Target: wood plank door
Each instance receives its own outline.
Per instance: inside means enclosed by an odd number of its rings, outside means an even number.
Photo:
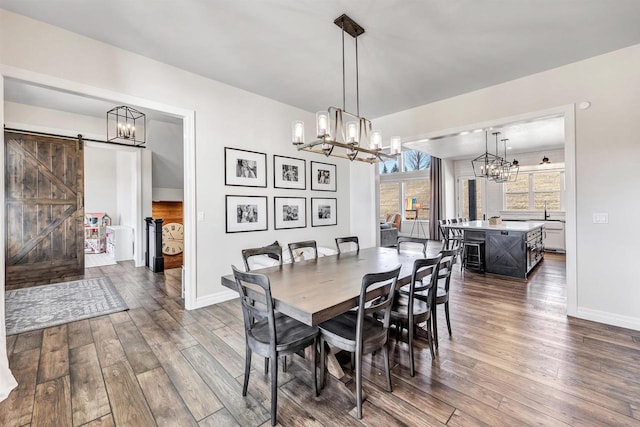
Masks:
[[[6,265],[6,288],[12,289],[62,281],[64,279],[78,277],[84,274],[83,195],[84,182],[83,177],[84,162],[82,141],[5,132],[5,189],[6,231],[5,253]]]

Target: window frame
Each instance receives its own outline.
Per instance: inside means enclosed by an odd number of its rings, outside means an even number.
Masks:
[[[550,212],[562,212],[566,211],[566,195],[565,172],[564,164],[556,164],[556,165],[541,167],[542,166],[522,167],[520,168],[519,175],[528,174],[528,208],[521,210],[508,209],[506,205],[506,198],[507,194],[527,194],[524,192],[507,192],[507,183],[502,183],[502,207],[504,212],[541,212],[545,209],[535,209],[535,193],[559,193],[560,197],[560,210]],[[548,173],[551,172],[558,172],[560,175],[560,190],[542,191],[535,191],[534,186],[534,175],[541,173]]]
[[[406,221],[406,212],[404,202],[406,195],[406,188],[405,183],[412,181],[430,180],[430,172],[431,166],[422,170],[403,172],[404,168],[404,154],[400,154],[398,161],[399,172],[391,173],[381,173],[379,167],[375,170],[379,178],[379,184],[388,183],[399,183],[399,202],[398,211],[401,215],[402,219]],[[380,193],[380,185],[378,185],[377,191],[379,199]],[[378,199],[378,204],[377,208],[379,211],[380,205],[380,200]],[[429,219],[427,218],[419,218],[422,220]],[[379,212],[377,213],[380,215],[383,213]]]

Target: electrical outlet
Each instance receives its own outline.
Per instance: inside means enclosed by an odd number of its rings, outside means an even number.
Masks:
[[[205,215],[203,211],[198,211],[197,214],[197,221],[200,222],[204,221]]]
[[[608,213],[594,213],[593,216],[593,223],[598,224],[606,224],[609,222],[608,219]]]

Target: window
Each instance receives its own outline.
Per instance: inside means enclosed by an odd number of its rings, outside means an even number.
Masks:
[[[504,206],[505,210],[536,210],[541,211],[545,209],[548,211],[561,211],[563,208],[563,191],[564,171],[543,171],[521,172],[518,176],[516,181],[505,183],[504,188]]]
[[[505,183],[505,210],[529,210],[529,174],[525,173],[519,173],[516,180],[517,181]]]
[[[380,203],[380,217],[384,220],[389,215],[401,212],[400,207],[400,191],[401,183],[397,182],[392,182],[388,183],[380,183],[380,195],[379,199]]]
[[[482,203],[483,199],[482,194],[482,188],[483,180],[476,179],[460,178],[461,205],[459,211],[461,212],[460,216],[472,220],[482,219]]]
[[[543,173],[537,173],[533,175],[533,187],[534,209],[539,210],[557,211],[561,211],[561,201],[562,177],[560,172],[545,172]]]
[[[404,171],[407,172],[423,170],[426,170],[430,167],[431,159],[429,155],[423,152],[415,150],[408,150],[403,152],[403,157]]]
[[[421,205],[417,212],[419,220],[429,220],[430,192],[429,170],[431,158],[428,154],[413,150],[403,151],[399,158],[379,163],[380,181],[379,206],[381,219],[385,219],[388,214],[401,213],[404,219],[412,219],[416,216],[414,212],[407,212],[406,205],[406,199],[413,199]]]

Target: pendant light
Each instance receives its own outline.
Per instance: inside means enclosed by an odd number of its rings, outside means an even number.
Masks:
[[[489,179],[494,179],[496,169],[502,164],[502,158],[488,152],[488,130],[485,130],[485,153],[472,160],[472,165],[475,177]]]

